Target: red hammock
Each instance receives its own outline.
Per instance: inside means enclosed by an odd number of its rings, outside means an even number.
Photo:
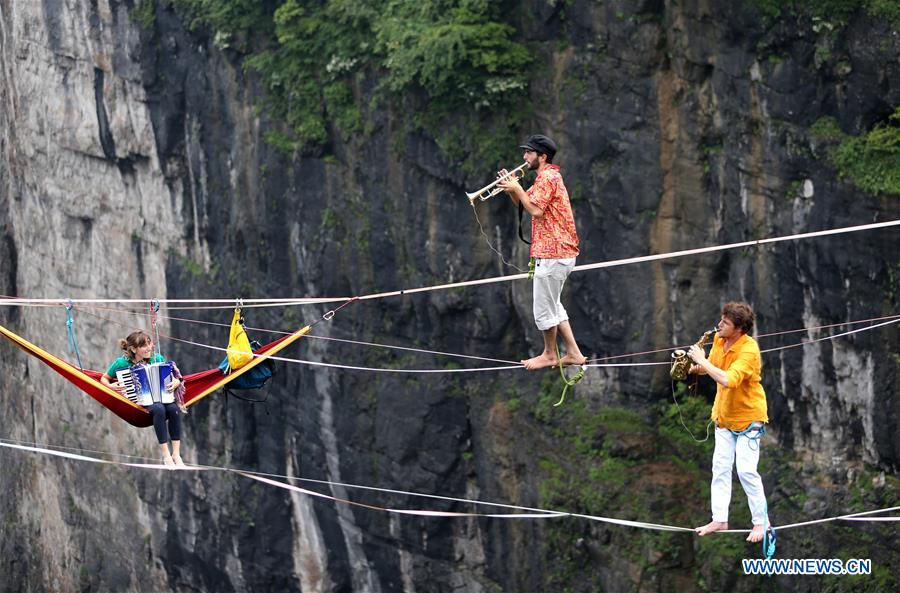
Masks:
[[[139,427],[147,427],[152,425],[152,419],[148,411],[143,407],[134,403],[99,381],[103,373],[91,370],[83,370],[50,354],[0,325],[0,333],[21,349],[39,359],[98,402],[132,425]],[[253,352],[266,356],[255,357],[244,366],[226,375],[216,368],[184,376],[185,387],[184,402],[188,407],[196,403],[202,398],[219,389],[266,359],[288,346],[311,330],[310,325],[261,347]]]

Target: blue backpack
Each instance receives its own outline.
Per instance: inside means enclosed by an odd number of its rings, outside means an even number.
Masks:
[[[258,389],[264,386],[267,381],[274,375],[274,367],[270,359],[266,359],[261,362],[251,369],[227,384],[226,390],[241,390]],[[220,364],[218,368],[223,374],[227,374],[229,369],[229,365],[227,356]],[[254,351],[262,346],[258,341],[251,341],[251,347]]]

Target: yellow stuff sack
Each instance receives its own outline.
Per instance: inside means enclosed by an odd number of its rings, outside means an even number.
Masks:
[[[240,308],[235,309],[230,331],[227,356],[229,372],[239,369],[251,361],[253,358],[251,345],[243,325],[243,320]]]

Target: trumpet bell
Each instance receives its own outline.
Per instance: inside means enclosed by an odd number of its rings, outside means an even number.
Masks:
[[[519,178],[524,177],[526,169],[529,163],[525,162],[512,170],[508,172],[491,183],[476,191],[466,193],[467,198],[474,207],[475,198],[481,201],[485,201],[505,190],[497,185],[512,176]]]

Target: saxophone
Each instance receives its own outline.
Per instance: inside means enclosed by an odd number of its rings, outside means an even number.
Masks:
[[[686,381],[692,361],[687,355],[685,350],[679,349],[672,352],[672,364],[670,370],[670,377],[675,381]],[[713,329],[704,333],[700,338],[696,344],[702,349],[711,335],[715,334],[717,330]]]

